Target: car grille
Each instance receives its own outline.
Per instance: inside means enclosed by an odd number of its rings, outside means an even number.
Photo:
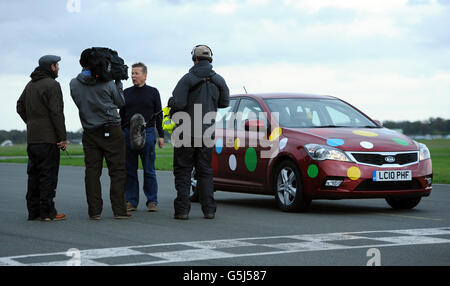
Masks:
[[[360,163],[380,166],[383,165],[404,165],[417,162],[418,158],[417,152],[413,152],[409,153],[400,153],[392,155],[387,155],[376,153],[351,153],[358,163]],[[396,160],[392,162],[387,162],[385,159],[387,157],[392,157]]]
[[[355,191],[385,191],[408,190],[412,190],[421,189],[422,187],[420,183],[417,179],[413,179],[412,181],[390,181],[382,182],[372,181],[371,179],[367,179],[360,183],[355,189]]]

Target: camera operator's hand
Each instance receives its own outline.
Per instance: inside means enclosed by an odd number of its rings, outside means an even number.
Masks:
[[[66,141],[62,141],[57,143],[57,147],[64,151],[65,151],[67,146],[67,142]]]

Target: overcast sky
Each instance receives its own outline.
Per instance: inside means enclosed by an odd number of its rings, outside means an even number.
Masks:
[[[78,131],[81,127],[77,109],[70,96],[69,81],[82,70],[77,61],[83,49],[94,46],[105,46],[117,50],[128,66],[138,61],[144,62],[149,68],[147,83],[160,91],[164,107],[178,80],[193,65],[189,54],[196,44],[208,44],[214,52],[213,69],[225,78],[232,94],[244,93],[243,85],[249,93],[270,92],[301,92],[336,96],[354,105],[373,118],[380,120],[423,120],[433,116],[450,119],[450,0],[241,0],[207,1],[185,0],[129,0],[125,1],[87,0],[0,0],[0,85],[2,102],[0,106],[0,129],[9,130],[14,129],[25,130],[26,126],[16,112],[16,103],[41,55],[54,54],[61,56],[59,81],[63,89],[67,131]],[[130,79],[123,82],[125,88],[132,85]]]

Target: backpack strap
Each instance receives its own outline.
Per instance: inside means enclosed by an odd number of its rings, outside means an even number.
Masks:
[[[219,88],[211,79],[211,77],[205,77],[200,79],[202,80],[196,84],[189,89],[189,93],[190,93],[198,88],[207,82],[209,82],[213,84],[218,88]]]

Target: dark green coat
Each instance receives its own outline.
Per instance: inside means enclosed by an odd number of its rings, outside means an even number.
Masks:
[[[45,71],[41,71],[38,67],[31,75],[31,80],[26,86],[17,103],[17,112],[21,117],[27,126],[27,143],[56,143],[67,140],[66,135],[65,118],[63,112],[63,98],[61,88],[59,83],[51,77]]]

